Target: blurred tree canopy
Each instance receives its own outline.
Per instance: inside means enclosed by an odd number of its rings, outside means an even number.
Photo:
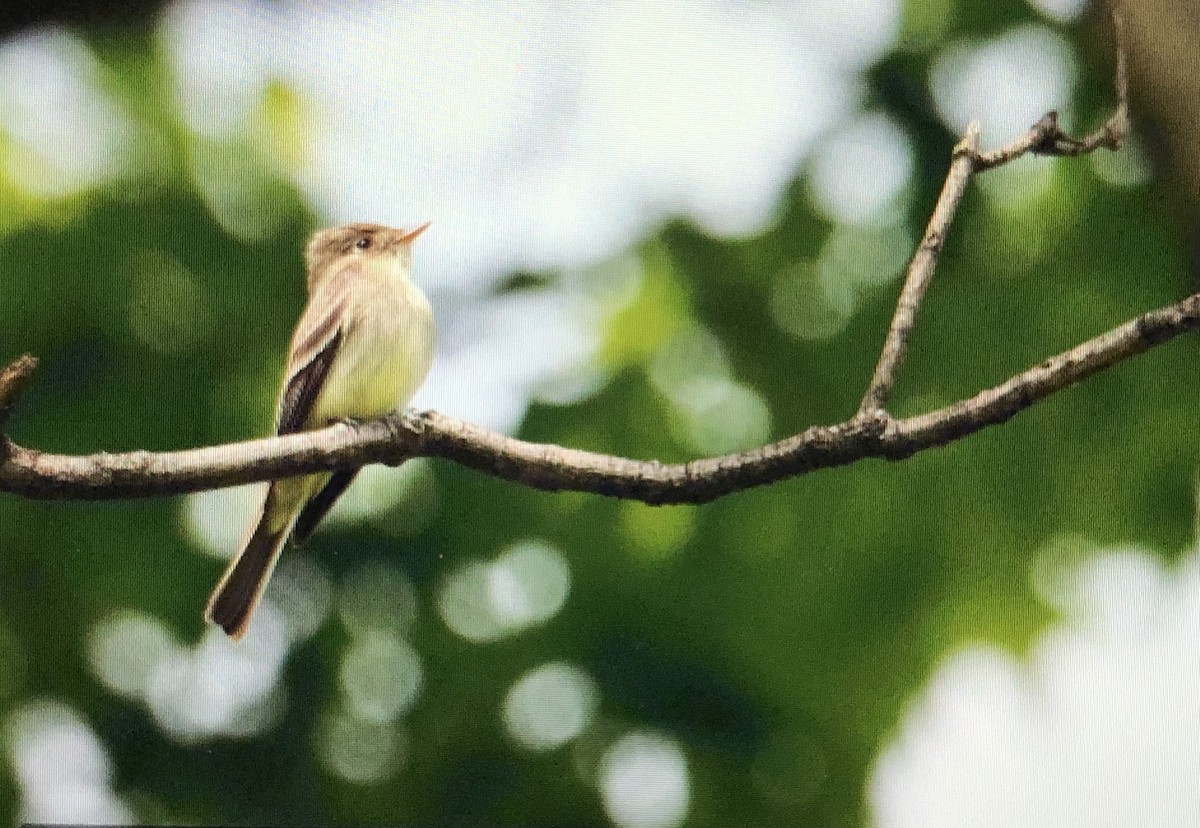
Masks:
[[[294,557],[335,608],[311,636],[296,637],[246,734],[175,729],[152,713],[155,689],[120,693],[105,670],[149,670],[156,653],[195,646],[205,633],[199,611],[223,563],[201,552],[191,498],[99,503],[0,501],[0,713],[7,717],[39,700],[58,700],[88,724],[111,761],[111,788],[141,822],[344,824],[674,825],[673,811],[621,817],[614,755],[643,757],[651,775],[684,767],[685,825],[863,825],[869,818],[862,793],[874,761],[930,672],[954,648],[984,640],[1021,652],[1054,615],[1031,582],[1039,567],[1065,566],[1101,548],[1137,544],[1173,561],[1195,543],[1199,345],[1191,336],[1116,367],[996,428],[899,463],[863,462],[698,506],[655,508],[597,497],[538,493],[439,462],[383,473],[406,488],[362,518],[331,523]],[[229,442],[266,433],[288,336],[302,306],[302,241],[322,217],[252,146],[225,148],[222,163],[246,166],[275,213],[265,233],[239,238],[185,171],[199,151],[178,121],[151,20],[75,30],[101,63],[104,93],[142,119],[144,166],[84,190],[50,198],[0,178],[0,361],[31,351],[43,361],[7,430],[20,445],[64,453],[178,448]],[[898,279],[861,284],[828,336],[799,335],[795,314],[823,312],[808,272],[836,240],[853,268],[897,243],[888,229],[846,229],[814,207],[808,168],[798,169],[770,228],[745,238],[720,237],[684,220],[671,221],[630,251],[642,275],[603,324],[594,392],[565,403],[533,400],[518,430],[523,438],[635,457],[678,460],[843,419],[858,405],[893,309]],[[1141,312],[1193,292],[1195,219],[1162,157],[1151,155],[1147,175],[1121,179],[1109,158],[1018,162],[1041,171],[1045,184],[1008,200],[978,184],[968,195],[918,323],[894,408],[905,415],[970,394]],[[937,116],[925,82],[943,42],[986,37],[1030,23],[1053,26],[1084,55],[1073,100],[1080,124],[1098,123],[1113,100],[1101,14],[1052,25],[1023,4],[911,3],[894,47],[865,73],[867,105],[899,124],[914,151],[899,246],[909,245],[927,218],[957,137]],[[716,357],[758,403],[717,405],[717,427],[663,391],[671,349]],[[157,643],[105,668],[103,640],[117,618],[154,619]],[[0,813],[15,821],[31,798],[10,725],[9,772],[0,775]],[[478,626],[478,601],[498,591],[496,561],[517,583],[509,628]],[[517,274],[494,292],[529,296],[568,277],[555,269]],[[537,733],[539,711],[581,720],[567,738]],[[213,508],[236,542],[245,510]],[[955,6],[931,38],[918,36],[936,6]],[[415,690],[388,700],[402,672]],[[282,89],[263,106],[288,106]],[[515,687],[534,687],[523,708]],[[364,715],[362,697],[384,706]]]

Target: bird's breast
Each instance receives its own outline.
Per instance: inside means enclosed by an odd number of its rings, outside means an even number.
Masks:
[[[406,405],[424,380],[431,361],[434,336],[432,315],[427,298],[408,278],[366,279],[349,307],[342,342],[314,414],[326,421],[343,417],[364,418],[379,416]]]

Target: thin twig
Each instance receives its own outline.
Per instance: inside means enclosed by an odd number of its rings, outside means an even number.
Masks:
[[[1101,147],[1118,149],[1129,133],[1127,53],[1124,20],[1114,6],[1112,16],[1116,56],[1114,83],[1117,104],[1112,114],[1100,128],[1085,137],[1076,139],[1063,132],[1059,126],[1057,112],[1048,112],[1022,136],[1008,145],[987,153],[978,152],[979,124],[972,122],[954,151],[953,161],[924,235],[910,263],[893,318],[873,377],[862,399],[857,417],[887,420],[886,409],[896,382],[896,376],[905,359],[916,316],[939,260],[941,249],[972,174],[986,171],[1011,162],[1030,152],[1047,155],[1074,156],[1092,152]]]
[[[981,153],[976,156],[976,170],[982,172],[1008,163],[1028,153],[1057,156],[1075,156],[1092,152],[1100,148],[1119,149],[1127,137],[1130,129],[1128,102],[1128,76],[1127,45],[1124,20],[1114,5],[1111,15],[1115,48],[1114,86],[1117,103],[1113,112],[1098,129],[1081,138],[1075,138],[1063,132],[1059,125],[1057,112],[1051,111],[1033,125],[1027,133],[1008,145],[987,153]]]
[[[799,434],[748,452],[676,464],[622,458],[514,439],[435,412],[400,414],[352,426],[338,425],[320,430],[221,446],[166,453],[141,452],[71,456],[45,454],[17,446],[0,466],[0,490],[38,499],[115,499],[171,495],[377,462],[392,464],[411,456],[442,457],[490,475],[538,489],[587,492],[659,504],[705,502],[741,490],[868,458],[898,459],[954,441],[1008,419],[1041,400],[1112,365],[1200,327],[1200,292],[1175,304],[1145,314],[1039,364],[994,387],[936,411],[896,421],[884,430],[878,421],[858,418],[833,426],[810,428]]]
[[[923,237],[910,263],[897,305],[875,372],[860,405],[858,417],[878,417],[883,415],[896,381],[896,375],[906,356],[909,338],[915,323],[916,314],[927,290],[938,262],[947,235],[972,174],[977,154],[980,129],[978,122],[972,122],[955,148],[950,168]]]

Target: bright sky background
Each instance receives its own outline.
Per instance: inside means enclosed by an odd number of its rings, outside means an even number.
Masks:
[[[1063,617],[1038,638],[1028,655],[1019,657],[995,647],[975,646],[949,656],[911,705],[893,741],[878,758],[867,792],[875,828],[1026,828],[1033,825],[1170,828],[1200,824],[1200,549],[1169,570],[1153,555],[1135,549],[1093,556],[1074,566],[1047,565],[1036,586]]]

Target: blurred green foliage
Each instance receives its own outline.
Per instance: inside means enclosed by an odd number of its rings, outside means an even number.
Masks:
[[[533,755],[506,738],[499,712],[506,690],[524,672],[551,659],[577,663],[595,678],[602,698],[590,744],[602,744],[632,725],[659,728],[682,741],[692,779],[689,825],[860,825],[864,778],[909,698],[944,653],[975,638],[1020,648],[1049,618],[1030,587],[1030,567],[1046,555],[1135,542],[1174,557],[1191,542],[1194,523],[1199,345],[1190,337],[1120,365],[998,427],[899,463],[862,462],[694,507],[653,508],[597,497],[537,493],[446,464],[435,465],[438,511],[419,534],[399,540],[366,525],[326,529],[307,550],[338,579],[379,558],[401,567],[415,583],[422,610],[409,636],[425,662],[425,688],[406,721],[408,757],[397,776],[366,788],[338,780],[316,759],[313,740],[336,700],[336,670],[348,637],[335,617],[291,656],[284,679],[289,701],[282,721],[261,737],[182,746],[165,737],[143,709],[114,696],[88,669],[87,632],[117,607],[159,615],[187,641],[201,635],[200,608],[222,565],[191,549],[178,499],[101,503],[40,503],[0,496],[0,711],[46,695],[77,706],[113,754],[117,788],[150,821],[534,825],[606,823],[599,797],[572,768],[588,760],[580,747]],[[228,443],[265,432],[287,337],[301,307],[301,244],[313,221],[298,196],[277,181],[279,228],[253,243],[231,238],[177,170],[185,146],[172,129],[146,41],[97,39],[118,96],[137,102],[158,125],[158,162],[147,178],[51,208],[23,203],[6,191],[0,247],[0,360],[31,351],[43,362],[9,429],[19,444],[68,454]],[[967,197],[918,325],[895,407],[909,414],[972,393],[1140,312],[1192,291],[1179,219],[1163,208],[1164,180],[1125,189],[1106,184],[1087,159],[1055,162],[1053,188],[1015,213],[998,209],[975,189]],[[601,357],[615,373],[597,395],[570,406],[535,405],[520,432],[525,438],[644,458],[683,459],[695,453],[672,424],[680,417],[647,377],[647,367],[675,330],[697,320],[718,336],[735,377],[766,400],[775,439],[852,413],[872,368],[893,306],[897,283],[874,287],[840,335],[799,342],[771,319],[772,286],[780,272],[815,253],[833,231],[808,206],[802,177],[791,190],[778,226],[754,240],[724,242],[677,223],[643,245],[643,293],[611,320]],[[555,544],[570,564],[572,589],[564,609],[548,623],[497,643],[471,644],[448,630],[433,609],[439,585],[454,567],[531,536]],[[919,178],[909,206],[912,227],[923,225],[954,139],[932,119],[920,89],[926,56],[913,51],[893,55],[873,73],[872,95],[911,132]],[[1081,84],[1081,100],[1107,100],[1108,78],[1098,69]],[[961,22],[981,32],[1006,23],[993,6]],[[14,783],[0,776],[0,814],[14,818]],[[286,89],[265,103],[282,122],[289,118]],[[172,261],[191,275],[172,279]]]

